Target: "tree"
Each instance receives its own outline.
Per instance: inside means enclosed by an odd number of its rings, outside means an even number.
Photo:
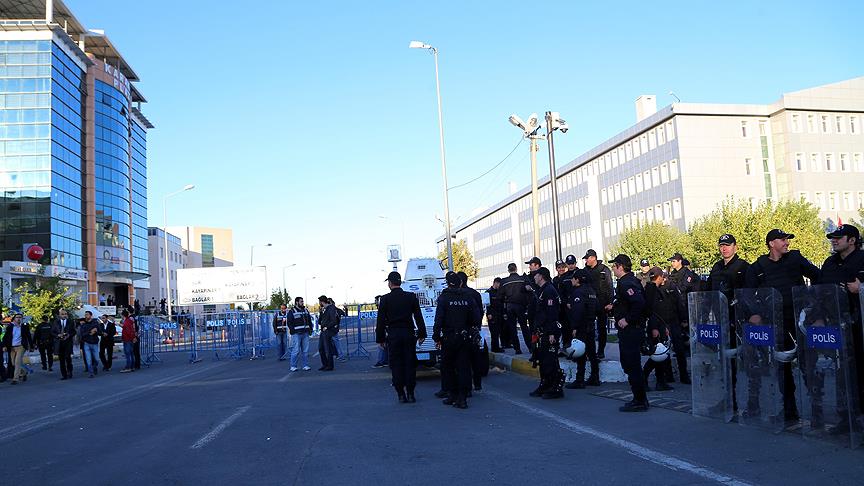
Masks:
[[[479,268],[477,263],[469,249],[466,240],[462,239],[452,244],[452,248],[454,263],[454,271],[458,272],[460,271],[465,272],[470,279],[476,279],[479,273]],[[446,248],[438,254],[438,259],[446,267],[448,263]]]
[[[283,304],[289,307],[291,306],[291,298],[287,290],[281,289],[276,289],[272,291],[269,302],[265,308],[268,310],[278,310]]]
[[[720,258],[717,245],[718,237],[726,232],[736,237],[740,257],[751,262],[767,252],[764,238],[770,229],[779,228],[796,235],[790,246],[794,249],[799,249],[804,256],[818,265],[830,254],[830,247],[825,237],[824,223],[818,218],[818,209],[808,202],[800,201],[764,202],[754,209],[748,201],[728,199],[722,203],[712,212],[695,221],[689,231],[689,238],[693,256],[688,256],[694,267],[709,267]]]
[[[616,246],[612,248],[611,255],[616,255],[620,253],[628,255],[637,267],[639,259],[648,258],[652,265],[660,265],[675,253],[680,252],[686,256],[689,252],[689,240],[686,234],[674,227],[656,221],[651,223],[644,224],[626,231],[621,235]]]
[[[40,269],[37,276],[18,287],[15,292],[20,294],[21,307],[25,315],[31,317],[33,325],[50,320],[62,308],[70,310],[78,309],[81,305],[80,296],[69,292],[69,288],[62,284],[60,276],[50,277],[44,277],[44,270]]]

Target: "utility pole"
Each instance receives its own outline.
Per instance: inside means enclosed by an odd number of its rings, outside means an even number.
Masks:
[[[548,146],[550,170],[550,182],[552,211],[554,234],[554,248],[556,260],[562,260],[561,248],[560,225],[558,206],[557,179],[554,146],[553,132],[557,129],[567,130],[566,125],[557,112],[548,111],[545,113],[547,133],[546,137]]]

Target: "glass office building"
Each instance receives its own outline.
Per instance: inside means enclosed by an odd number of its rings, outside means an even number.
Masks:
[[[7,294],[24,280],[38,273],[63,276],[66,284],[81,293],[83,302],[98,303],[99,294],[111,294],[118,303],[133,303],[135,288],[146,287],[148,264],[146,210],[146,132],[152,126],[140,110],[144,98],[131,83],[139,79],[106,36],[99,32],[86,30],[61,1],[46,2],[34,0],[4,4],[0,16],[0,263],[0,279]],[[32,244],[44,248],[44,256],[34,260],[27,250]]]

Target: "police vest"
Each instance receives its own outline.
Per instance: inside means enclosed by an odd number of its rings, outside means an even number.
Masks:
[[[309,314],[307,310],[299,310],[295,308],[292,311],[293,319],[290,324],[290,326],[292,333],[301,332],[311,331],[309,324],[310,319]]]

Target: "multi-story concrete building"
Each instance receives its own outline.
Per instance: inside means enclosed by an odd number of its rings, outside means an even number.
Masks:
[[[159,311],[161,299],[168,299],[169,286],[166,279],[165,231],[157,227],[148,227],[148,241],[149,287],[140,292],[139,302],[142,307],[147,307],[154,311]],[[168,245],[167,264],[170,281],[170,294],[171,302],[175,302],[177,297],[177,270],[186,268],[188,258],[179,238],[169,232],[167,236]]]
[[[715,209],[724,198],[744,198],[755,204],[765,200],[804,199],[816,205],[823,220],[851,219],[864,204],[864,77],[785,94],[777,102],[765,105],[736,105],[676,103],[657,111],[655,97],[648,95],[637,98],[637,123],[558,169],[557,183],[562,252],[582,256],[589,247],[604,255],[623,232],[643,222],[661,221],[684,230],[697,219]],[[456,239],[466,239],[480,267],[479,286],[490,285],[493,278],[506,272],[507,262],[521,263],[534,254],[530,188],[525,188],[453,229]],[[551,263],[554,259],[553,230],[549,179],[541,180],[540,203],[541,260]]]
[[[147,221],[146,134],[153,126],[141,112],[141,104],[147,102],[133,83],[140,79],[104,33],[86,29],[61,0],[0,0],[0,257],[4,287],[14,289],[21,280],[41,271],[51,275],[59,275],[90,304],[96,304],[100,294],[112,295],[118,303],[133,303],[137,289],[148,286]],[[44,256],[31,261],[22,255],[22,249],[34,244],[44,249]]]
[[[226,267],[234,265],[233,246],[233,230],[224,228],[202,227],[188,227],[169,227],[169,251],[172,245],[170,241],[172,237],[176,239],[182,249],[182,268],[195,268]],[[182,310],[197,314],[209,312],[220,312],[227,309],[230,305],[196,305],[182,307]],[[171,286],[172,302],[176,302],[177,293],[176,270],[172,275]],[[159,240],[158,245],[161,249],[164,240]]]

